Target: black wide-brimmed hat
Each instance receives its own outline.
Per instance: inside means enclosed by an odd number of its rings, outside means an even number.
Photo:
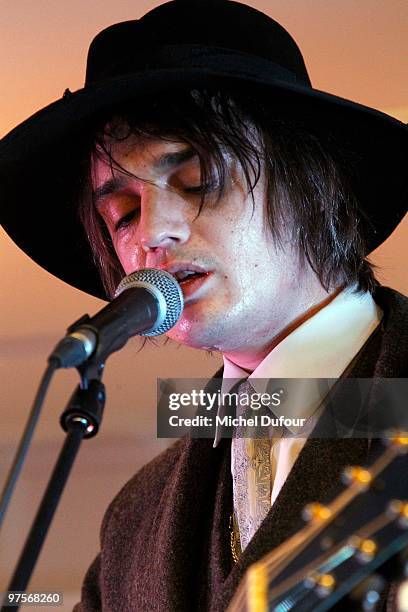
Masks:
[[[240,87],[270,101],[272,111],[285,108],[285,113],[308,122],[322,133],[330,132],[353,156],[355,182],[354,189],[365,217],[369,219],[368,252],[372,251],[390,235],[406,213],[408,194],[408,128],[400,122],[380,112],[312,88],[301,53],[291,36],[276,22],[264,14],[243,4],[226,0],[176,0],[155,8],[140,19],[116,24],[102,31],[93,41],[89,51],[85,87],[75,92],[69,92],[19,125],[0,142],[0,221],[11,238],[39,265],[68,283],[98,297],[106,298],[91,252],[77,214],[77,206],[74,200],[84,145],[84,137],[95,116],[131,100],[147,100],[180,89],[212,86],[219,90]]]

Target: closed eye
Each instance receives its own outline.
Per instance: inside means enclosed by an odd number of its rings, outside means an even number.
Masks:
[[[137,217],[139,213],[139,209],[134,209],[130,211],[119,220],[115,225],[115,231],[120,231],[120,230],[125,228],[130,225],[131,222]]]
[[[185,193],[195,194],[200,195],[210,193],[216,190],[219,186],[217,182],[215,181],[209,183],[203,184],[197,186],[185,187],[183,189]]]

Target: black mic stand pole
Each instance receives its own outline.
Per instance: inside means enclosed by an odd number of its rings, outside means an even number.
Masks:
[[[67,433],[66,438],[34,520],[7,591],[25,591],[30,579],[52,520],[83,438],[89,438],[95,436],[98,432],[102,418],[105,401],[105,389],[101,380],[103,372],[104,364],[90,360],[78,368],[81,376],[81,383],[76,389],[70,399],[60,419],[61,425]],[[0,612],[8,612],[19,609],[19,605],[11,606],[4,601]]]

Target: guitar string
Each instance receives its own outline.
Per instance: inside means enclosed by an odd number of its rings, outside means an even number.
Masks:
[[[308,591],[304,584],[305,574],[314,573],[326,573],[338,567],[343,563],[356,554],[356,548],[350,542],[350,535],[342,541],[335,545],[334,551],[326,552],[303,568],[286,580],[278,585],[275,590],[272,590],[269,594],[270,601],[277,599],[290,590],[297,587],[301,590]],[[362,529],[355,534],[358,538],[365,539],[372,537],[377,532],[396,521],[396,517],[390,517],[385,511],[376,517]],[[292,593],[288,596],[292,598],[297,594]],[[337,564],[335,559],[340,553]],[[347,553],[350,548],[350,554]],[[332,560],[332,565],[329,564]]]
[[[368,539],[374,533],[379,531],[396,520],[397,517],[390,517],[388,514],[384,513],[376,517],[356,534],[360,538]],[[318,567],[323,563],[325,558],[327,558],[327,553],[326,553],[301,570],[302,574],[299,572],[282,583],[277,586],[275,590],[278,592],[274,598],[280,597],[279,592],[287,592],[291,587],[290,580],[293,584],[297,582],[299,574],[301,578],[303,574],[314,567]],[[347,546],[347,539],[336,546],[336,551]],[[344,563],[348,558],[343,558]],[[329,561],[332,557],[328,557]],[[293,599],[293,595],[292,593],[291,599]],[[397,451],[395,455],[399,454]],[[273,592],[269,594],[272,596]]]
[[[302,551],[319,532],[332,522],[336,517],[356,496],[362,492],[362,487],[353,483],[344,492],[340,493],[336,499],[331,502],[328,507],[331,512],[330,518],[322,524],[315,524],[311,523],[298,532],[257,563],[262,565],[266,570],[269,580],[279,575],[287,565],[291,562],[295,555]],[[399,453],[395,445],[388,448],[374,463],[370,468],[372,479],[376,478],[391,462]],[[242,602],[246,600],[246,592],[243,584],[241,583],[231,602],[229,610],[238,610],[235,606],[239,606]],[[232,545],[233,541],[231,537],[231,551],[233,555]],[[292,552],[288,554],[288,545]]]
[[[263,563],[265,564],[269,579],[281,572],[291,561],[294,557],[306,547],[310,542],[314,538],[328,525],[360,494],[365,490],[360,484],[353,482],[330,503],[327,507],[329,511],[330,515],[328,519],[319,523],[310,523],[303,528],[282,544],[263,559]],[[386,450],[374,463],[370,469],[373,481],[399,454],[397,450],[392,447]]]

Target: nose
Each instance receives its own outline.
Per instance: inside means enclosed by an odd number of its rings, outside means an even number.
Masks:
[[[167,189],[149,184],[144,186],[141,194],[139,232],[141,246],[146,253],[152,251],[159,249],[168,249],[187,242],[190,236],[190,223],[189,213],[186,203],[180,195]]]

